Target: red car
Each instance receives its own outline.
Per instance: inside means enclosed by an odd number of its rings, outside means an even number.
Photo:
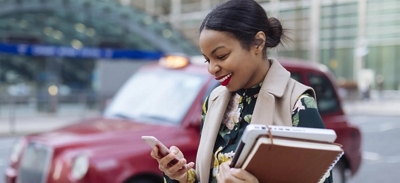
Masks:
[[[146,135],[155,136],[167,146],[175,145],[181,149],[189,161],[195,161],[199,138],[201,106],[204,99],[219,83],[208,72],[205,64],[191,64],[183,57],[170,56],[161,60],[160,64],[150,64],[143,67],[130,78],[120,89],[106,109],[102,117],[83,121],[78,124],[69,126],[49,132],[29,135],[22,138],[15,144],[11,156],[10,164],[5,173],[7,183],[45,183],[61,182],[88,183],[149,183],[162,182],[162,174],[159,170],[157,162],[150,157],[151,148],[141,140],[141,136]],[[349,170],[353,176],[360,167],[361,159],[361,153],[360,149],[361,137],[359,129],[348,122],[347,118],[343,111],[335,83],[327,68],[322,65],[313,66],[304,62],[282,59],[278,60],[291,72],[293,78],[305,84],[313,87],[317,93],[319,110],[327,128],[334,129],[337,134],[336,142],[342,144],[345,154],[334,169],[334,180],[346,181],[345,171]]]

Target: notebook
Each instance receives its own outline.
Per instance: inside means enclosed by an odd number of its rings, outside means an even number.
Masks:
[[[273,137],[272,139],[266,136],[262,136],[257,139],[254,146],[243,163],[242,169],[244,169],[258,178],[259,182],[290,183],[302,182],[313,183],[323,182],[327,176],[329,172],[337,162],[343,154],[343,150],[339,144],[324,142],[312,141],[289,138]]]
[[[250,152],[256,141],[260,136],[270,135],[274,137],[294,138],[297,139],[317,141],[324,142],[333,143],[337,137],[335,131],[331,129],[322,129],[299,127],[293,127],[281,126],[269,125],[269,126],[258,124],[249,124],[246,128],[242,136],[239,144],[235,151],[235,155],[232,160],[231,167],[239,168],[242,166],[245,159]]]

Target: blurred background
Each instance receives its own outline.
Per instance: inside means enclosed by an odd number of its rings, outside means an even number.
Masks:
[[[198,44],[198,29],[203,19],[212,8],[224,0],[0,0],[0,137],[0,148],[15,136],[48,130],[73,123],[78,120],[100,115],[108,101],[128,77],[142,65],[157,60],[163,53],[183,53],[191,56],[200,55]],[[317,62],[326,65],[336,77],[342,98],[344,107],[352,122],[360,126],[363,133],[363,165],[357,176],[350,182],[400,182],[400,175],[391,174],[392,169],[400,168],[400,149],[390,146],[379,146],[385,141],[397,139],[400,129],[400,0],[258,0],[270,17],[277,17],[286,29],[291,41],[270,51],[269,57],[292,57],[301,59],[307,62]],[[5,167],[8,162],[9,145],[0,150],[0,167]]]

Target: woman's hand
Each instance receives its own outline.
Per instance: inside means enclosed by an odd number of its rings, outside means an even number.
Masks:
[[[158,161],[159,165],[159,169],[166,175],[170,178],[176,180],[180,182],[186,182],[187,178],[187,171],[191,169],[194,165],[193,161],[186,165],[187,162],[182,153],[177,147],[173,146],[170,147],[170,153],[164,157],[159,153],[159,149],[156,145],[151,152],[151,156]],[[175,158],[180,160],[177,163],[175,160]]]
[[[219,168],[219,172],[216,177],[218,182],[221,183],[258,183],[258,179],[248,172],[242,169],[234,168],[230,168],[229,164],[231,163],[229,162],[224,162],[226,163],[222,163]]]

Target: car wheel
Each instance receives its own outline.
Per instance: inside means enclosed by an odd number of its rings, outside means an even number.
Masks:
[[[123,182],[126,183],[158,183],[163,182],[162,179],[154,177],[136,177],[138,178],[128,179],[130,180]]]
[[[344,163],[343,160],[340,160],[334,167],[332,170],[333,178],[332,176],[333,180],[333,183],[346,183],[346,178],[345,174],[346,168]]]

